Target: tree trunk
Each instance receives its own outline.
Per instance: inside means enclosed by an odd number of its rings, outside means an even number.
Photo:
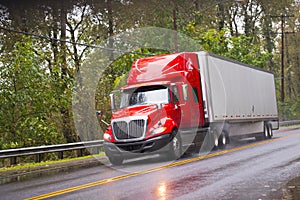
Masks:
[[[114,43],[114,41],[112,37],[114,33],[113,20],[113,16],[112,9],[111,0],[107,0],[108,17],[108,24],[109,28],[108,26],[109,31],[108,29],[109,37],[109,48],[113,49]],[[111,61],[115,60],[114,59],[114,53],[111,49],[109,57],[110,62]],[[113,72],[113,69],[110,70]],[[111,66],[112,68],[112,65]]]
[[[218,30],[221,31],[225,26],[225,10],[224,5],[220,4],[218,6],[218,21],[219,19],[218,24]]]
[[[66,7],[63,1],[62,0],[61,7],[61,14],[60,12],[61,21],[60,19],[61,25],[61,72],[62,86],[61,91],[61,95],[64,95],[65,91],[68,90],[68,84],[67,80],[68,76],[68,69],[66,57],[67,49],[66,42],[66,34],[67,16],[67,12]],[[73,135],[73,133],[71,124],[71,120],[70,111],[67,105],[62,105],[60,110],[62,118],[62,128],[63,134],[67,141],[68,142],[76,142],[78,138]]]

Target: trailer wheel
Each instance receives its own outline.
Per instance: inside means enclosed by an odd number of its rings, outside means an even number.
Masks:
[[[228,138],[226,132],[223,130],[220,135],[219,137],[218,144],[219,148],[224,149],[225,147],[228,142]]]
[[[170,158],[174,160],[179,159],[182,155],[182,143],[180,135],[176,130],[173,130],[172,133],[172,135],[175,135],[170,143]]]
[[[263,139],[268,139],[269,137],[270,132],[269,134],[269,128],[268,124],[265,124],[264,126]]]
[[[113,156],[110,156],[108,157],[110,162],[114,165],[121,165],[123,163],[124,159],[122,156],[117,156],[111,157]]]
[[[273,136],[273,132],[272,125],[270,124],[267,125],[268,129],[268,137],[270,140]]]

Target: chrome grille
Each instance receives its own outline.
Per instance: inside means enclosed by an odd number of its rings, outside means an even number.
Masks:
[[[113,130],[114,134],[117,139],[128,139],[128,130],[127,123],[123,121],[118,121],[120,122],[114,122],[113,125]]]
[[[143,119],[133,119],[135,120],[125,121],[116,121],[112,123],[113,132],[116,139],[119,140],[126,140],[131,139],[129,140],[139,139],[143,137],[145,132],[145,120]]]
[[[144,130],[144,120],[134,120],[129,122],[129,135],[133,138],[139,138],[143,136]]]

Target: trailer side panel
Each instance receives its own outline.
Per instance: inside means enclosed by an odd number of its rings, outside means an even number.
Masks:
[[[206,53],[204,57],[203,53],[202,54],[198,54],[202,68],[202,75],[204,77],[207,95],[208,96],[209,118],[209,122],[228,121],[247,121],[260,120],[258,121],[277,119],[278,116],[277,109],[274,78],[274,74],[224,58]]]

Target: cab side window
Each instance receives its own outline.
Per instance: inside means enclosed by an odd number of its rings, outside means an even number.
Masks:
[[[183,99],[186,103],[189,99],[189,94],[187,93],[189,93],[188,89],[189,89],[187,84],[183,84],[185,85],[182,85]]]
[[[193,96],[194,102],[199,102],[199,96],[198,92],[197,87],[193,87]]]
[[[172,95],[173,103],[178,103],[179,101],[179,93],[178,88],[175,84],[173,87],[172,85]]]

